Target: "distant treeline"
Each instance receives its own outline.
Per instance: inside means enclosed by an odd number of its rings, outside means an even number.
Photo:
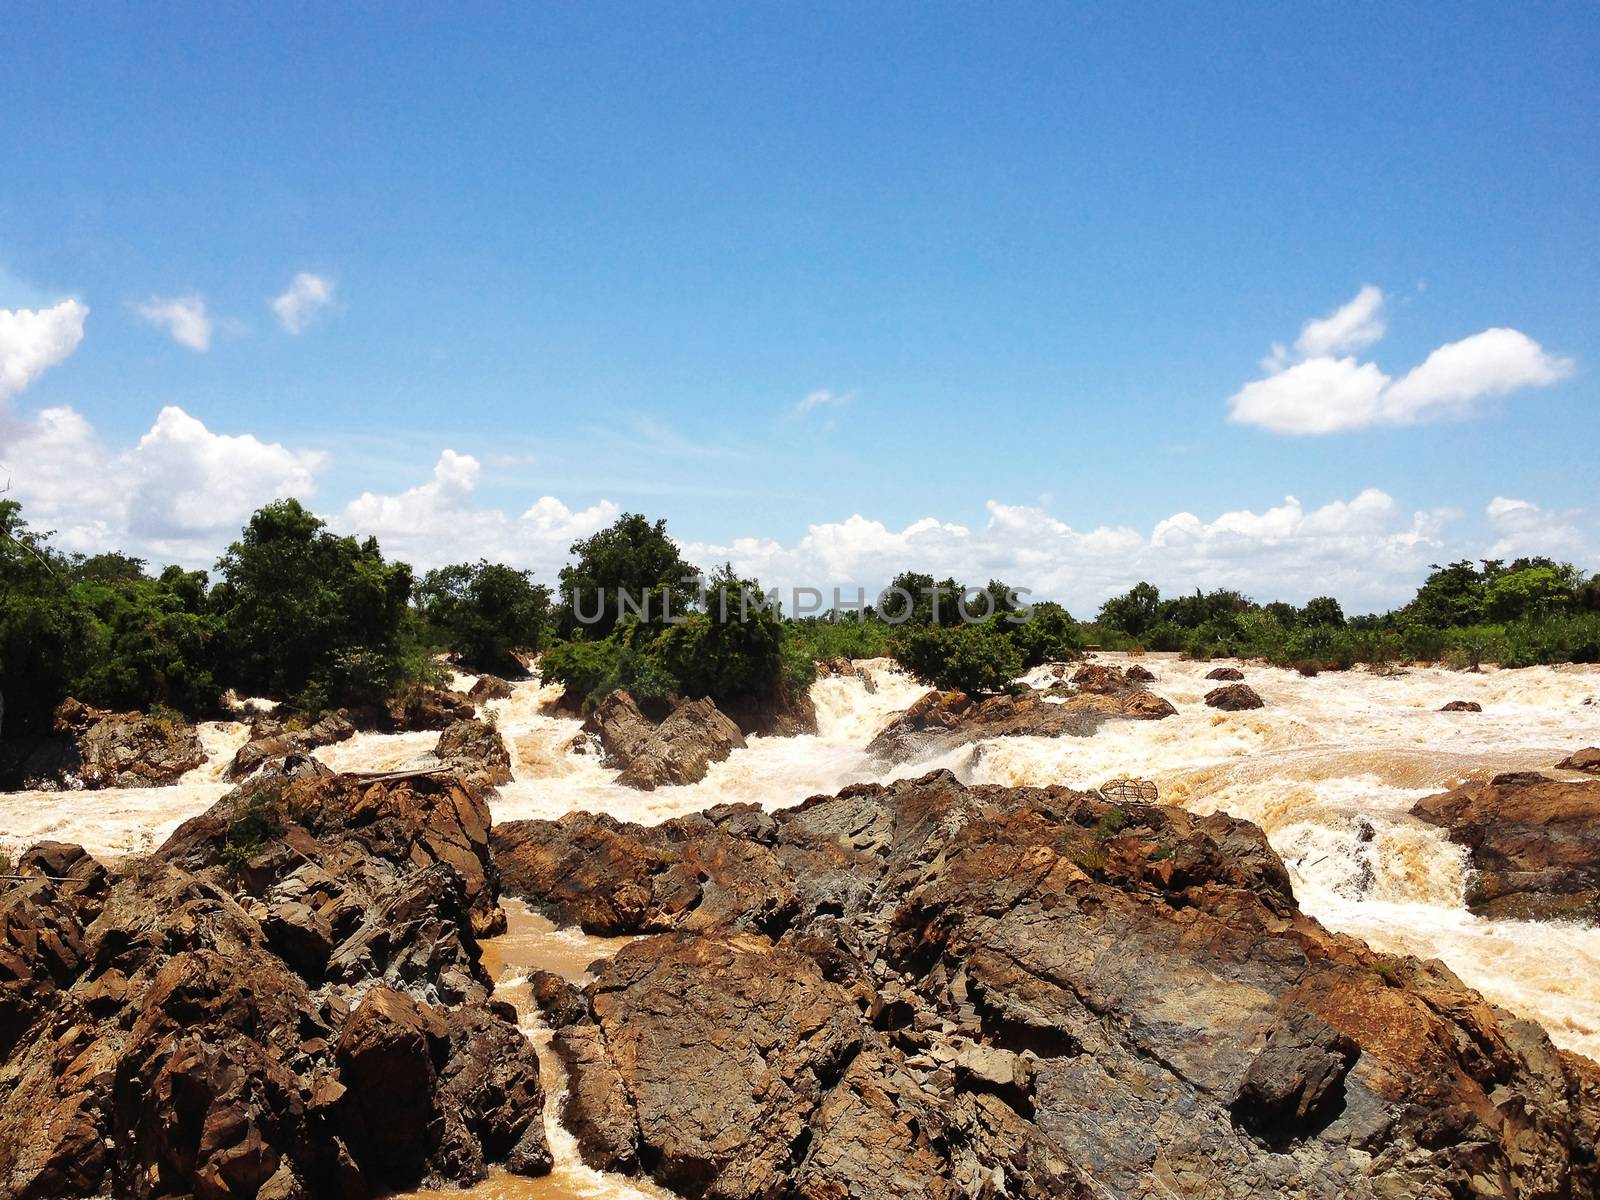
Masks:
[[[820,659],[890,655],[931,684],[976,692],[997,691],[1028,667],[1095,645],[1183,651],[1193,656],[1252,655],[1313,670],[1426,658],[1466,666],[1487,660],[1515,664],[1600,660],[1600,580],[1546,558],[1437,566],[1411,602],[1391,614],[1346,618],[1335,599],[1261,605],[1232,590],[1165,599],[1147,582],[1103,604],[1094,621],[1079,623],[1057,603],[1034,604],[1025,622],[1007,585],[989,581],[993,615],[976,623],[931,598],[966,590],[956,581],[908,571],[895,579],[886,611],[862,610],[794,620],[736,599],[762,590],[724,565],[705,579],[684,559],[661,522],[626,513],[608,528],[575,543],[553,589],[514,567],[478,560],[416,574],[408,564],[385,559],[376,540],[336,535],[295,500],[258,509],[210,573],[171,566],[152,576],[143,561],[121,553],[63,554],[27,525],[17,502],[0,500],[0,686],[6,735],[43,732],[56,705],[68,695],[100,707],[175,710],[194,717],[216,714],[224,692],[271,697],[305,712],[380,702],[415,682],[440,682],[442,654],[471,670],[516,674],[527,655],[541,654],[544,673],[590,703],[621,687],[644,699],[704,695],[724,704],[782,702],[810,685]],[[617,597],[658,597],[645,619]]]

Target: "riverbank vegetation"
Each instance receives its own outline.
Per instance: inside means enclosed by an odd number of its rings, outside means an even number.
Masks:
[[[683,558],[664,523],[631,513],[574,546],[553,590],[525,570],[480,560],[438,568],[418,578],[409,565],[385,558],[375,539],[338,535],[293,499],[259,509],[209,573],[170,566],[156,574],[127,554],[65,554],[26,522],[18,503],[0,500],[0,690],[5,734],[43,733],[57,704],[68,694],[96,707],[174,710],[192,716],[216,715],[224,692],[271,697],[306,712],[379,702],[413,682],[441,682],[446,657],[467,670],[515,675],[534,654],[576,701],[591,703],[622,687],[643,701],[706,696],[721,705],[784,703],[809,687],[820,661],[890,656],[933,686],[992,693],[1032,666],[1092,647],[1179,651],[1193,657],[1250,656],[1310,671],[1427,660],[1460,667],[1600,661],[1600,578],[1546,558],[1451,563],[1436,567],[1406,605],[1382,615],[1347,616],[1336,599],[1261,603],[1230,589],[1166,597],[1145,581],[1106,601],[1091,621],[1079,622],[1057,603],[1023,604],[1001,580],[976,589],[911,571],[897,577],[877,607],[792,618],[769,606],[759,583],[725,565],[706,577]]]

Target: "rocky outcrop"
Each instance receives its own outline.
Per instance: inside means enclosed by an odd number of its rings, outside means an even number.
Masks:
[[[817,733],[817,711],[808,691],[794,693],[781,689],[769,695],[741,697],[723,702],[721,707],[744,736],[767,736],[787,737]],[[863,672],[870,690],[876,689],[869,676]]]
[[[1440,712],[1453,713],[1482,713],[1482,707],[1477,701],[1455,700],[1445,703],[1439,710]]]
[[[1156,682],[1156,677],[1150,670],[1139,664],[1132,664],[1124,672],[1125,678],[1131,683],[1138,684]]]
[[[161,716],[93,709],[70,697],[55,709],[53,730],[57,739],[53,754],[47,746],[36,751],[33,763],[24,767],[25,773],[48,776],[54,782],[89,788],[165,786],[205,762],[206,754],[194,726],[180,716]]]
[[[660,786],[689,784],[703,779],[711,764],[726,759],[734,749],[745,747],[744,737],[736,724],[707,699],[679,701],[658,725],[643,714],[629,693],[618,690],[597,704],[586,722],[586,729],[598,736],[610,761],[621,770],[619,784],[647,791]]]
[[[1011,736],[1085,736],[1093,733],[1107,718],[1160,719],[1177,712],[1170,702],[1148,691],[1130,688],[1125,682],[1109,685],[1104,676],[1090,677],[1095,686],[1114,686],[1114,690],[1085,691],[1052,689],[1047,693],[997,696],[979,699],[960,692],[929,692],[893,719],[867,745],[871,753],[897,761],[908,761],[984,739]]]
[[[1535,772],[1501,774],[1486,782],[1473,782],[1417,802],[1411,815],[1443,829],[1452,841],[1467,847],[1473,871],[1467,898],[1471,910],[1485,916],[1527,919],[1575,918],[1591,921],[1600,919],[1600,780],[1559,781]]]
[[[269,716],[256,718],[251,724],[250,739],[236,752],[225,773],[227,779],[237,781],[268,765],[281,764],[289,755],[305,755],[320,747],[345,741],[354,735],[355,730],[350,721],[337,714],[327,714],[313,722],[285,722]]]
[[[538,1058],[504,1007],[491,1002],[473,930],[495,906],[483,798],[448,777],[364,783],[324,771],[258,775],[114,880],[76,847],[45,845],[24,854],[22,871],[38,875],[0,893],[0,1197],[104,1196],[278,1200],[312,1196],[369,1197],[431,1181],[466,1184],[482,1179],[491,1160],[530,1174],[548,1170]]]
[[[1264,702],[1255,690],[1245,684],[1235,683],[1206,692],[1204,703],[1208,706],[1225,711],[1239,711],[1264,708]]]
[[[1213,669],[1206,674],[1205,678],[1212,681],[1235,682],[1242,681],[1245,677],[1242,671],[1237,668],[1229,667],[1219,667]]]
[[[494,839],[510,888],[563,915],[608,896],[627,897],[589,927],[656,934],[623,946],[582,994],[584,1012],[561,1020],[553,1044],[571,1070],[566,1120],[592,1166],[653,1177],[685,1195],[902,1197],[1592,1195],[1600,1067],[1554,1048],[1541,1029],[1490,1006],[1438,964],[1379,955],[1300,914],[1285,869],[1257,828],[1219,813],[1207,817],[1060,789],[969,788],[940,773],[886,787],[862,786],[773,814],[732,806],[649,829],[592,818],[505,826]]]
[[[1557,769],[1579,771],[1594,774],[1600,774],[1600,748],[1590,747],[1575,752],[1556,764]]]
[[[454,769],[459,775],[484,787],[491,787],[510,782],[513,777],[510,753],[503,738],[495,727],[482,720],[470,719],[452,724],[440,736],[433,753],[441,763]]]
[[[466,694],[469,700],[480,707],[489,701],[509,698],[512,693],[512,685],[504,679],[488,674],[479,675]]]
[[[405,688],[384,705],[383,715],[388,729],[397,732],[442,731],[457,721],[470,719],[475,716],[476,706],[466,694],[415,682]]]

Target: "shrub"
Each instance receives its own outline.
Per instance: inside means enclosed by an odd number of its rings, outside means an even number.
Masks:
[[[1005,689],[1023,670],[1022,656],[1011,639],[994,621],[978,624],[916,628],[904,631],[895,641],[895,658],[908,670],[923,681],[942,690],[957,690],[971,694],[995,693]]]

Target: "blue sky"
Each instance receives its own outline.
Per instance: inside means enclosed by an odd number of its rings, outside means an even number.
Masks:
[[[1164,6],[696,5],[470,6],[464,14],[358,5],[135,9],[38,5],[9,9],[0,119],[0,353],[12,356],[0,451],[27,509],[76,547],[116,541],[152,556],[207,562],[253,505],[285,489],[420,561],[502,555],[550,571],[566,541],[622,508],[662,515],[694,550],[798,583],[873,582],[912,555],[974,575],[995,569],[1084,605],[1140,575],[1295,596],[1335,587],[1358,602],[1386,603],[1444,554],[1537,549],[1600,567],[1595,501],[1600,289],[1600,11],[1593,6]],[[69,349],[36,320],[71,299],[80,337]],[[1366,294],[1370,303],[1308,342],[1301,330]],[[1465,342],[1421,378],[1405,378],[1434,351]],[[314,295],[274,311],[298,276]],[[1486,330],[1515,331],[1521,341],[1469,342]]]

